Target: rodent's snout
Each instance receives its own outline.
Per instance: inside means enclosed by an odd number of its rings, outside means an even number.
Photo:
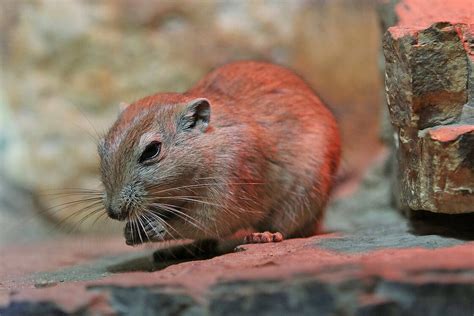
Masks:
[[[134,184],[125,185],[122,190],[117,193],[113,192],[108,192],[106,193],[104,201],[108,216],[113,219],[121,221],[129,218],[131,214],[134,214],[134,210],[141,204],[143,194],[141,188],[137,183],[132,183]]]
[[[122,220],[123,220],[127,217],[126,213],[121,211],[120,209],[116,209],[110,206],[107,206],[107,213],[110,218],[121,221]]]

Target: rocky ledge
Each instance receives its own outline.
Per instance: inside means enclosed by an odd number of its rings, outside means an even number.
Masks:
[[[204,260],[152,263],[152,248],[133,248],[124,246],[122,240],[93,238],[67,239],[2,249],[0,271],[0,315],[205,315],[466,315],[471,316],[474,310],[474,242],[462,240],[472,238],[467,235],[454,237],[433,235],[429,230],[423,230],[399,220],[389,224],[360,227],[357,231],[342,233],[330,233],[309,238],[287,240],[280,243],[245,245],[240,251]]]

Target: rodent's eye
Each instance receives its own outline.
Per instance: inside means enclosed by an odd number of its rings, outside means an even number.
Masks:
[[[160,152],[161,148],[161,143],[157,141],[154,141],[147,145],[143,152],[142,153],[139,159],[139,163],[149,160],[158,156]]]

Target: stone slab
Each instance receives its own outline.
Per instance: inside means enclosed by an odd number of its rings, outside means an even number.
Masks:
[[[82,315],[141,314],[166,315],[244,315],[266,314],[279,315],[374,315],[381,313],[392,315],[445,315],[448,311],[457,315],[471,315],[474,305],[474,243],[454,238],[429,235],[417,236],[406,223],[400,221],[389,225],[361,228],[357,232],[340,234],[332,233],[304,239],[294,239],[272,244],[246,245],[241,251],[205,260],[153,264],[151,260],[152,249],[139,249],[122,246],[121,240],[105,240],[100,242],[86,238],[80,242],[73,240],[2,249],[0,315],[78,314]]]
[[[474,168],[472,164],[472,130],[474,119],[474,104],[473,53],[474,7],[470,1],[435,1],[403,0],[395,2],[392,7],[396,19],[383,18],[386,22],[396,20],[395,25],[389,28],[384,37],[385,75],[387,103],[394,132],[394,149],[397,156],[396,171],[398,175],[394,188],[398,195],[399,208],[406,210],[453,214],[474,212]],[[385,17],[389,10],[384,10]]]

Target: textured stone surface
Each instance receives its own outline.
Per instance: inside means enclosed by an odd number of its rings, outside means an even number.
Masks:
[[[458,30],[454,25],[442,22],[417,32],[413,30],[401,30],[396,27],[390,28],[385,39],[384,50],[386,54],[386,87],[389,92],[389,108],[393,124],[398,127],[412,128],[420,130],[438,125],[457,122],[461,115],[463,107],[467,102],[468,58],[462,42],[458,35]]]
[[[392,223],[373,227],[366,225],[353,233],[321,235],[305,239],[295,239],[273,244],[246,245],[242,251],[204,260],[152,264],[151,251],[135,249],[124,246],[121,240],[105,239],[100,242],[86,238],[81,241],[70,239],[21,247],[3,248],[0,269],[0,311],[1,315],[44,314],[107,315],[111,314],[180,315],[371,315],[471,315],[474,308],[474,243],[450,237],[435,236],[430,233],[420,236],[399,219]],[[25,264],[17,265],[19,257]],[[23,256],[26,252],[31,261]]]
[[[397,164],[399,183],[394,184],[394,190],[400,193],[401,208],[454,214],[474,212],[474,201],[473,126],[474,115],[472,109],[474,101],[472,73],[473,47],[472,43],[473,7],[468,1],[441,2],[436,0],[431,4],[421,1],[399,1],[394,7],[397,19],[396,25],[389,28],[384,38],[387,101],[391,119],[395,132],[395,148],[398,160]]]
[[[379,39],[375,12],[370,1],[337,0],[328,2],[299,0],[291,1],[160,1],[129,0],[92,2],[87,0],[69,1],[46,0],[30,1],[0,0],[0,42],[1,74],[0,119],[8,109],[8,120],[16,123],[4,129],[9,130],[7,146],[0,147],[0,158],[9,178],[36,193],[44,193],[44,189],[83,188],[96,188],[98,184],[97,172],[96,139],[115,119],[120,101],[130,102],[142,96],[161,91],[183,91],[212,68],[236,59],[262,59],[290,66],[303,75],[332,107],[341,123],[344,142],[344,171],[350,175],[360,175],[380,146],[377,135],[379,96],[376,92],[380,86],[377,70],[376,55]],[[40,195],[43,209],[62,203],[59,198],[53,201]],[[70,209],[60,212],[50,212],[50,216],[64,219],[74,211]],[[84,221],[82,228],[90,228],[94,219]],[[345,54],[348,45],[351,54]]]

